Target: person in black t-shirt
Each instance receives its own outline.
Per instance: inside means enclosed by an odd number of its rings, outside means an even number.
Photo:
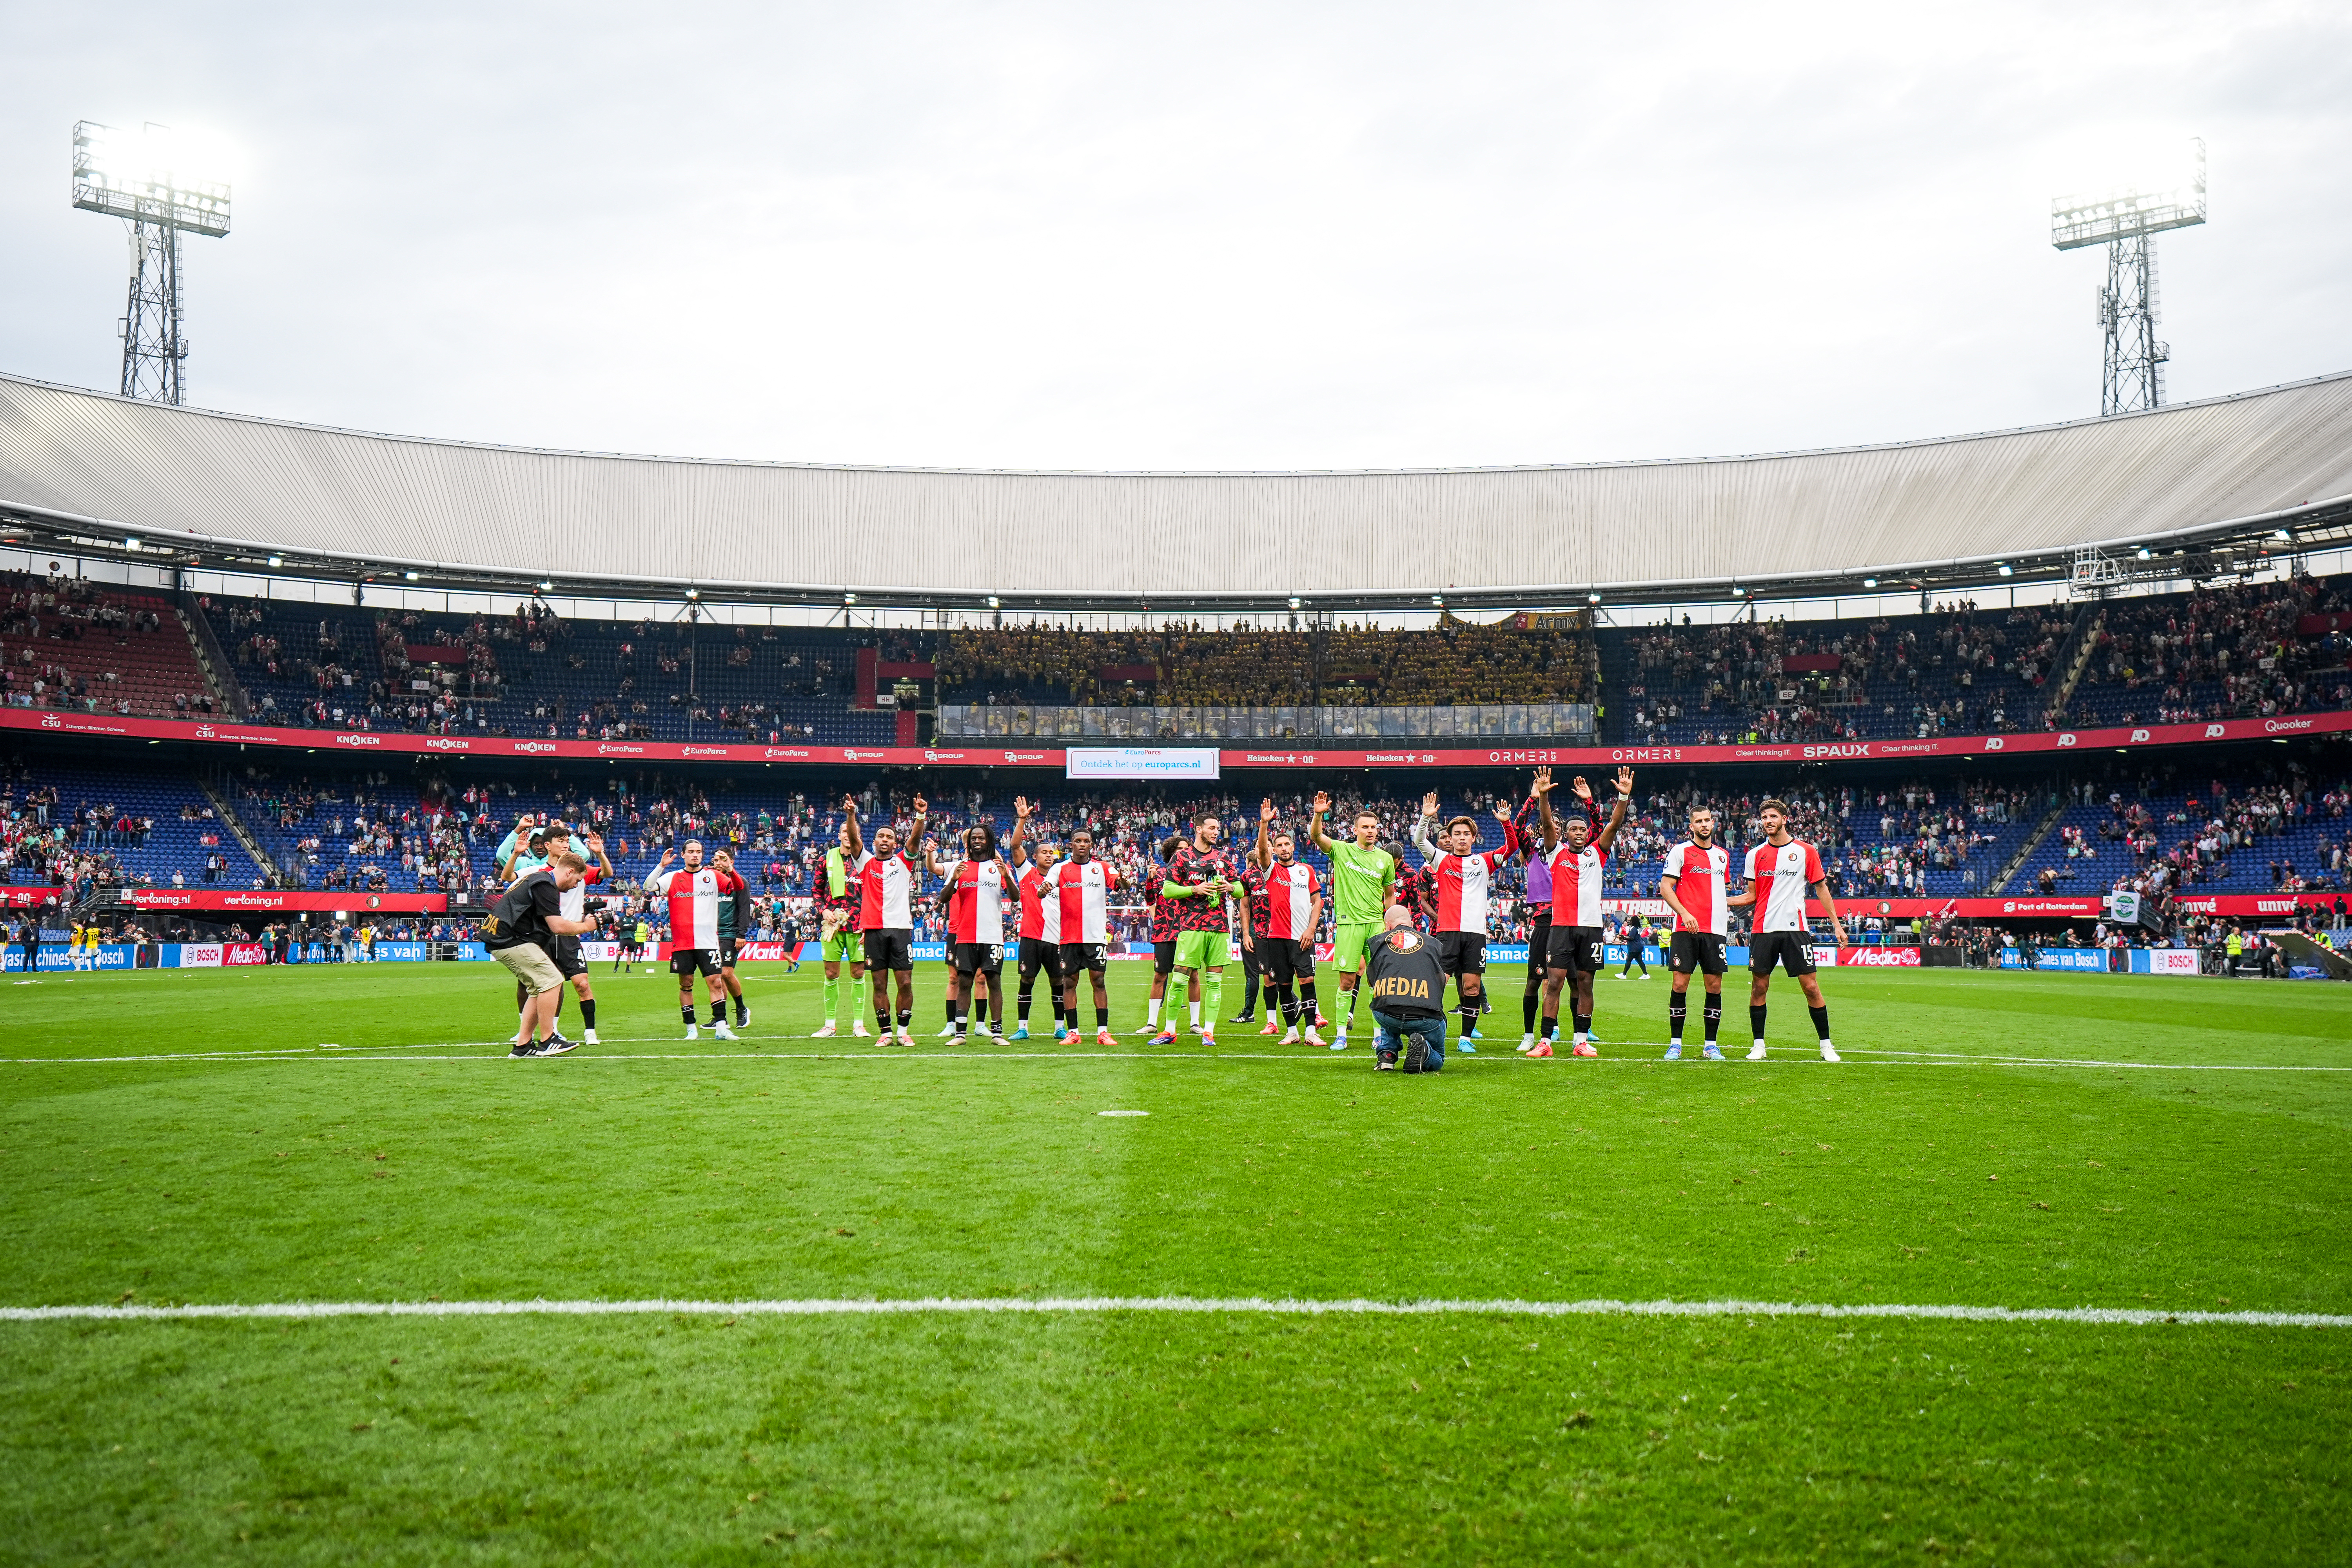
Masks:
[[[1444,1064],[1446,979],[1436,940],[1418,930],[1407,907],[1397,903],[1386,910],[1383,932],[1369,944],[1363,982],[1370,997],[1375,1026],[1376,1069],[1387,1070],[1402,1069],[1410,1073],[1439,1071]]]
[[[573,1047],[549,1039],[563,978],[551,955],[557,936],[583,934],[593,929],[593,920],[564,918],[562,895],[579,884],[586,869],[583,858],[568,851],[516,881],[501,895],[484,925],[484,940],[493,957],[509,969],[528,994],[510,1053],[519,1058],[556,1055]]]

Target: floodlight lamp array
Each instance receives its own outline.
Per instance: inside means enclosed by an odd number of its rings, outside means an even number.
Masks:
[[[2095,196],[2059,196],[2052,202],[2053,247],[2063,251],[2204,224],[2207,220],[2206,162],[2204,142],[2193,138],[2194,169],[2188,185],[2145,191],[2133,186]]]
[[[163,127],[151,127],[144,133],[121,131],[98,122],[81,121],[74,127],[73,206],[133,221],[165,225],[187,233],[219,238],[229,233],[231,192],[227,183],[192,177],[176,169],[173,138]]]

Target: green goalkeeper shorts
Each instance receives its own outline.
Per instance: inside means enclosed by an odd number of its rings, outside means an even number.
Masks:
[[[823,962],[864,963],[862,932],[845,928],[822,939],[821,954]]]
[[[1341,973],[1360,974],[1365,966],[1369,944],[1381,928],[1375,922],[1348,922],[1335,925],[1332,966]]]
[[[1175,968],[1192,971],[1221,969],[1228,961],[1230,951],[1228,934],[1221,931],[1186,931],[1179,933],[1173,963]]]

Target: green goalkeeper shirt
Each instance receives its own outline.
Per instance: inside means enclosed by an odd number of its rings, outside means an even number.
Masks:
[[[1365,849],[1350,839],[1331,838],[1326,850],[1331,864],[1331,881],[1335,923],[1343,924],[1379,924],[1383,917],[1387,890],[1394,885],[1398,873],[1396,859],[1386,850],[1376,847]]]

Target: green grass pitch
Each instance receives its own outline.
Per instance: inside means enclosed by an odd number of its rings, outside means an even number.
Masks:
[[[52,976],[0,989],[0,1304],[824,1300],[1070,1297],[1475,1303],[1419,1315],[1119,1310],[816,1315],[736,1313],[0,1321],[0,1561],[34,1563],[1315,1563],[1761,1562],[2279,1563],[2352,1558],[2352,1328],[1775,1314],[1547,1315],[1492,1304],[1618,1300],[2352,1314],[2352,993],[2327,984],[1849,970],[1825,974],[1843,1065],[1819,1062],[1795,988],[1777,982],[1770,1062],[1664,1063],[1665,980],[1600,982],[1600,1061],[1518,1059],[1517,973],[1499,969],[1489,1046],[1432,1079],[1371,1072],[1368,1053],[1288,1049],[1230,1026],[1216,1049],[941,1044],[939,964],[918,969],[917,1049],[816,1040],[818,976],[755,965],[744,1040],[683,1042],[669,977],[597,972],[604,1046],[549,1062],[504,1059],[511,984],[480,964]],[[1145,966],[1113,966],[1115,1026],[1140,1022]],[[1744,975],[1734,972],[1726,1043],[1745,1048]]]

